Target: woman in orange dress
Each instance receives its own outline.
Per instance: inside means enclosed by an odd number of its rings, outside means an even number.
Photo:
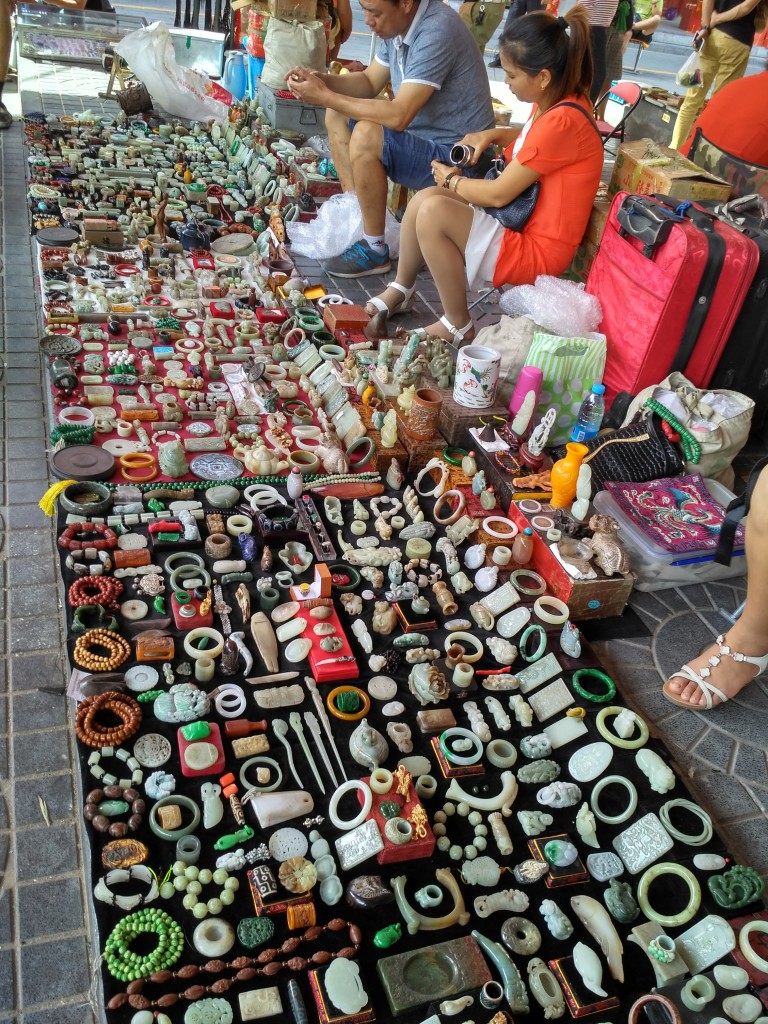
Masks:
[[[589,93],[592,76],[588,17],[583,7],[577,5],[563,18],[538,11],[516,21],[500,38],[500,52],[507,83],[518,99],[535,105],[527,124],[521,129],[498,128],[468,135],[459,141],[474,149],[473,165],[490,145],[505,147],[506,167],[495,180],[470,177],[459,167],[433,162],[436,186],[420,191],[408,206],[402,226],[397,277],[385,291],[369,303],[368,312],[388,316],[410,308],[417,274],[426,263],[436,283],[445,314],[424,332],[443,337],[457,346],[472,339],[475,330],[467,306],[467,290],[491,282],[496,286],[532,283],[539,274],[559,275],[567,268],[585,231],[603,166],[603,144],[592,117]],[[488,210],[509,204],[536,180],[542,183],[534,212],[520,233],[505,228]]]

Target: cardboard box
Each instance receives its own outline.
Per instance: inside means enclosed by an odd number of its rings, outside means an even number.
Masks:
[[[649,138],[625,143],[620,146],[608,190],[611,196],[622,190],[635,194],[648,194],[659,193],[672,196],[680,200],[697,200],[708,199],[726,202],[731,195],[731,187],[729,183],[702,170],[675,150],[659,145]]]
[[[586,282],[589,271],[597,253],[609,212],[612,198],[608,195],[608,186],[601,182],[583,238],[566,273],[571,279]]]

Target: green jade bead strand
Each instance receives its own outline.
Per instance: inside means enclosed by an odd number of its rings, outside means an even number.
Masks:
[[[287,484],[288,476],[265,476],[243,477],[212,481],[204,481],[196,480],[164,482],[160,485],[155,481],[143,483],[133,483],[132,486],[137,488],[143,493],[162,486],[163,489],[175,491],[188,489],[201,490],[222,486],[245,487],[255,485],[267,485],[278,486]],[[376,483],[381,481],[379,472],[369,472],[339,475],[308,475],[303,478],[306,487],[331,485],[344,482],[357,482]],[[112,492],[125,484],[105,483]]]
[[[125,916],[114,928],[106,942],[103,956],[107,967],[111,974],[120,981],[129,982],[148,977],[157,971],[169,969],[177,962],[183,950],[185,941],[182,927],[164,911],[154,908],[145,908]],[[149,933],[155,933],[158,938],[157,947],[148,954],[138,954],[130,950],[131,943],[140,936]]]

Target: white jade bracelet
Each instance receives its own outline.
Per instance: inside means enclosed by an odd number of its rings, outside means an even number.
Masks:
[[[568,605],[561,600],[553,596],[544,595],[537,598],[533,606],[535,615],[544,622],[554,625],[561,625],[568,621],[570,613]],[[548,607],[554,611],[545,611],[545,607]]]
[[[330,801],[328,815],[332,824],[343,831],[351,831],[363,823],[367,817],[372,805],[373,794],[369,786],[360,780],[350,779],[336,789]],[[363,794],[363,803],[360,813],[353,819],[345,821],[339,818],[337,811],[339,802],[345,794],[358,790]]]
[[[512,540],[518,533],[518,526],[511,520],[501,516],[492,515],[484,519],[482,523],[482,531],[494,538],[506,541]],[[502,524],[510,529],[503,532],[493,529],[488,525],[492,523]]]

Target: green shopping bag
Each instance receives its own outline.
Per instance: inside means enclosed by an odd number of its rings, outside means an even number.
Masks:
[[[604,335],[595,334],[584,337],[561,337],[538,331],[534,334],[532,344],[525,362],[542,370],[543,376],[539,402],[536,412],[539,419],[550,407],[556,410],[556,420],[549,437],[549,445],[562,444],[569,440],[571,430],[577,418],[581,404],[591,390],[593,384],[602,381],[606,358],[606,339]]]

